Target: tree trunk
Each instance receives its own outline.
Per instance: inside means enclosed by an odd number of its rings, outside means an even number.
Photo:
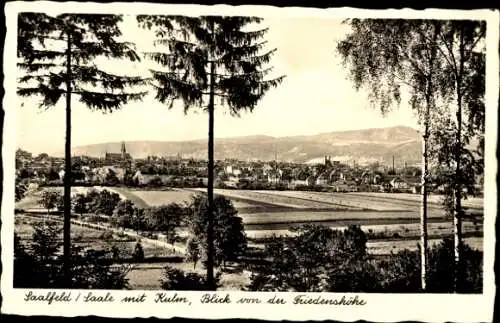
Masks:
[[[422,291],[425,291],[427,287],[428,261],[428,237],[427,224],[428,220],[427,207],[428,185],[428,144],[431,118],[430,113],[433,102],[433,90],[432,77],[434,74],[434,63],[436,56],[437,49],[436,45],[437,37],[440,32],[440,25],[438,22],[434,27],[433,41],[429,61],[429,69],[427,77],[426,104],[424,115],[424,126],[422,148],[422,179],[421,196],[422,200],[420,213],[421,217],[421,265],[421,287]]]
[[[207,244],[208,248],[207,253],[207,283],[210,290],[215,290],[214,271],[214,257],[213,226],[213,203],[214,195],[213,197],[214,174],[214,84],[215,64],[211,61],[210,72],[210,92],[208,108],[209,119],[208,142],[208,183],[207,187],[208,203],[208,212],[207,217],[208,222],[207,233]]]
[[[427,258],[428,243],[427,220],[427,190],[428,168],[428,142],[429,132],[430,94],[429,96],[430,88],[430,79],[428,78],[426,101],[426,106],[424,116],[424,129],[422,141],[422,154],[421,195],[420,225],[421,237],[420,235],[421,245],[420,251],[421,255],[421,287],[422,291],[425,291],[427,287],[427,265],[428,267]]]
[[[63,237],[63,242],[64,276],[66,287],[70,289],[71,283],[70,269],[71,253],[70,229],[71,205],[71,132],[71,60],[71,35],[68,30],[67,37],[66,80],[66,130],[65,153],[65,165],[64,188],[64,214]]]
[[[461,202],[462,186],[460,182],[461,180],[461,163],[462,143],[461,139],[462,117],[462,98],[461,83],[463,72],[464,55],[463,32],[464,31],[460,30],[460,54],[460,66],[456,78],[457,106],[456,118],[457,124],[455,156],[456,170],[455,168],[454,202],[454,265],[455,269],[454,282],[454,291],[457,293],[461,292],[462,278],[462,221],[461,217],[462,215]]]
[[[423,147],[422,164],[423,162],[422,169],[421,206],[420,214],[421,238],[420,236],[421,244],[421,288],[424,292],[427,287],[427,275],[428,261],[427,263],[428,255],[427,253],[428,249],[428,242],[427,219],[427,197],[428,161],[428,120],[426,120],[424,128],[423,142],[422,145]],[[427,110],[425,117],[427,119],[429,116]]]
[[[461,138],[460,140],[461,132],[461,103],[460,100],[458,105],[457,120],[458,123],[457,132],[456,165],[455,179],[454,204],[454,249],[455,271],[455,292],[460,292],[461,276],[461,268],[462,230],[461,207],[461,194],[460,171],[460,154]]]

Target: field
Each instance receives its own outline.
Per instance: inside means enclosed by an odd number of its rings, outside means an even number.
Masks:
[[[343,229],[352,224],[360,225],[368,237],[367,247],[370,254],[377,255],[385,255],[405,249],[416,250],[420,234],[419,217],[420,199],[419,195],[380,193],[334,193],[291,191],[260,191],[215,189],[214,193],[229,197],[243,220],[250,247],[262,249],[266,240],[272,236],[288,236],[296,234],[289,229],[303,224],[314,223],[337,229]],[[160,289],[160,281],[165,263],[160,260],[176,254],[163,244],[143,239],[143,247],[147,258],[160,259],[153,262],[134,264],[128,275],[132,289]],[[129,199],[138,207],[146,207],[172,203],[182,204],[189,201],[192,195],[203,192],[203,189],[174,189],[153,191],[124,188],[95,187],[99,190],[106,189],[119,194],[122,199]],[[97,249],[108,249],[114,246],[118,247],[122,256],[128,257],[132,254],[137,237],[120,235],[115,232],[111,238],[103,239],[101,231],[72,225],[72,234],[75,244]],[[451,237],[453,233],[452,221],[445,218],[445,214],[439,203],[439,196],[430,196],[428,232],[430,245],[438,243],[444,237]],[[477,249],[483,250],[483,229],[482,218],[476,222],[464,221],[463,226],[464,242]],[[224,273],[222,280],[224,290],[238,290],[249,282],[250,273],[240,270],[234,273]],[[16,216],[15,230],[25,242],[29,240],[32,233],[30,223],[34,221],[32,217]],[[42,191],[29,192],[26,198],[16,204],[16,208],[27,210],[42,209],[36,202]],[[463,204],[482,214],[482,199],[470,199]],[[170,266],[188,271],[194,271],[192,263],[168,263]],[[83,193],[93,188],[74,187],[72,193]],[[195,272],[204,273],[203,269],[199,265]],[[49,188],[58,190],[62,192],[62,188]],[[186,230],[180,229],[180,235]]]
[[[226,196],[232,200],[248,231],[285,231],[291,227],[312,222],[332,227],[341,227],[353,224],[364,226],[392,226],[391,231],[398,231],[397,225],[418,225],[420,203],[418,195],[381,193],[334,193],[291,191],[262,191],[215,189],[214,193]],[[117,193],[124,199],[129,199],[139,207],[146,207],[172,203],[186,204],[194,194],[205,191],[202,189],[174,189],[154,191],[150,190],[139,190],[120,187],[95,187],[99,190],[106,189]],[[428,209],[429,223],[439,223],[443,226],[447,227],[451,225],[451,221],[445,218],[445,212],[438,203],[439,196],[430,196],[431,202]],[[30,194],[24,199],[16,204],[16,208],[29,209],[42,209],[36,202],[42,192],[38,191]],[[464,205],[471,207],[478,211],[483,211],[478,206],[482,205],[481,199],[471,199],[464,201]],[[81,187],[73,187],[73,194],[85,192],[93,188]],[[63,188],[49,188],[59,190]]]
[[[138,207],[144,208],[152,206],[156,206],[173,203],[183,204],[184,202],[188,202],[193,194],[194,193],[178,189],[171,189],[163,191],[140,190],[118,187],[107,187],[106,189],[117,193],[124,199],[129,199]]]

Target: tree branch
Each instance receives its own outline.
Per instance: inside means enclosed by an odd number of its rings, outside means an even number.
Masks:
[[[453,54],[453,52],[452,48],[449,47],[447,42],[442,33],[440,33],[441,38],[446,48],[447,49],[453,63],[454,64],[450,66],[452,67],[456,78],[458,79],[458,69],[455,58]],[[438,49],[440,48],[438,45]],[[445,56],[446,58],[446,55]]]

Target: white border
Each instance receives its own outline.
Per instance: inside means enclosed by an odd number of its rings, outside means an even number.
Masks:
[[[364,320],[385,322],[409,320],[422,321],[448,321],[465,322],[492,321],[495,288],[493,267],[494,263],[496,203],[496,181],[497,164],[495,154],[497,138],[497,110],[499,81],[498,76],[498,60],[499,18],[498,11],[486,10],[445,10],[431,9],[420,11],[407,9],[399,10],[374,10],[343,8],[326,9],[304,8],[282,8],[263,6],[240,6],[218,5],[213,6],[134,3],[112,3],[108,4],[40,1],[36,2],[9,2],[5,7],[7,31],[4,52],[5,96],[2,104],[5,110],[4,143],[2,150],[5,183],[3,187],[1,240],[3,269],[1,284],[3,303],[1,309],[3,313],[27,315],[55,315],[62,316],[95,315],[106,317],[150,317],[229,318],[233,317],[278,320],[316,320],[331,319],[347,321]],[[320,294],[326,297],[357,295],[368,303],[362,306],[297,305],[293,306],[260,304],[256,305],[206,305],[198,303],[202,292],[182,292],[193,301],[191,306],[154,304],[155,291],[145,291],[149,299],[143,304],[90,304],[86,303],[70,304],[54,303],[50,306],[43,303],[23,302],[24,291],[12,288],[13,229],[12,213],[14,202],[14,166],[16,112],[16,64],[16,39],[17,13],[21,11],[37,11],[49,13],[72,12],[81,12],[133,14],[176,14],[191,15],[210,14],[271,16],[349,18],[428,18],[451,19],[483,19],[487,21],[486,110],[486,142],[484,248],[484,291],[483,295],[389,294]],[[229,292],[234,301],[239,296],[266,298],[275,293],[260,293]],[[138,295],[142,291],[112,291],[115,298],[125,295]],[[298,293],[277,293],[291,303]],[[90,291],[70,290],[73,296],[80,292],[84,295]],[[106,290],[92,293],[106,294]],[[308,296],[320,296],[309,292]],[[226,292],[217,292],[223,296]]]

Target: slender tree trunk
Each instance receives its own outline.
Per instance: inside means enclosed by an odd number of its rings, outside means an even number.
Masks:
[[[462,195],[461,174],[461,165],[462,143],[461,139],[462,117],[462,94],[461,83],[463,72],[464,55],[463,32],[464,31],[460,30],[460,42],[459,47],[460,61],[460,65],[456,80],[457,108],[456,116],[457,126],[456,138],[455,157],[455,161],[456,165],[455,174],[454,205],[454,263],[455,267],[454,284],[454,291],[457,293],[461,292],[462,280],[462,217],[461,199]]]
[[[421,281],[421,287],[424,292],[427,287],[428,252],[428,248],[427,213],[427,197],[428,193],[427,190],[428,182],[427,184],[428,174],[428,136],[429,126],[428,122],[429,114],[429,104],[426,109],[426,110],[423,140],[422,146],[423,150],[422,159],[422,170],[421,203],[420,218],[421,234]]]
[[[207,253],[207,283],[210,290],[215,290],[214,271],[214,252],[213,229],[213,223],[214,219],[213,204],[214,197],[213,193],[214,177],[214,82],[215,66],[214,62],[211,62],[210,71],[210,94],[208,108],[209,119],[208,144],[208,184],[207,188],[208,198],[208,212],[207,244],[208,248]]]
[[[66,287],[70,289],[71,283],[71,274],[70,270],[71,266],[70,262],[71,260],[70,221],[71,213],[71,143],[71,67],[71,35],[68,30],[67,37],[66,80],[66,130],[65,153],[65,165],[64,188],[64,214],[63,237],[64,276]]]
[[[436,45],[437,37],[440,32],[440,26],[438,22],[434,27],[433,41],[429,61],[429,69],[427,77],[426,102],[426,106],[424,114],[424,126],[422,148],[422,179],[421,196],[422,200],[421,207],[421,264],[421,287],[424,292],[427,288],[428,260],[428,232],[427,227],[428,217],[427,208],[428,186],[428,180],[429,176],[428,167],[428,144],[431,118],[430,113],[433,102],[433,88],[432,77],[434,74],[434,63],[436,56],[437,49]]]
[[[456,160],[455,184],[454,199],[454,246],[455,274],[455,292],[460,292],[461,278],[461,268],[462,232],[461,205],[461,192],[460,173],[460,169],[461,131],[461,100],[459,100],[457,115],[457,120],[458,124],[457,129],[457,135]]]

